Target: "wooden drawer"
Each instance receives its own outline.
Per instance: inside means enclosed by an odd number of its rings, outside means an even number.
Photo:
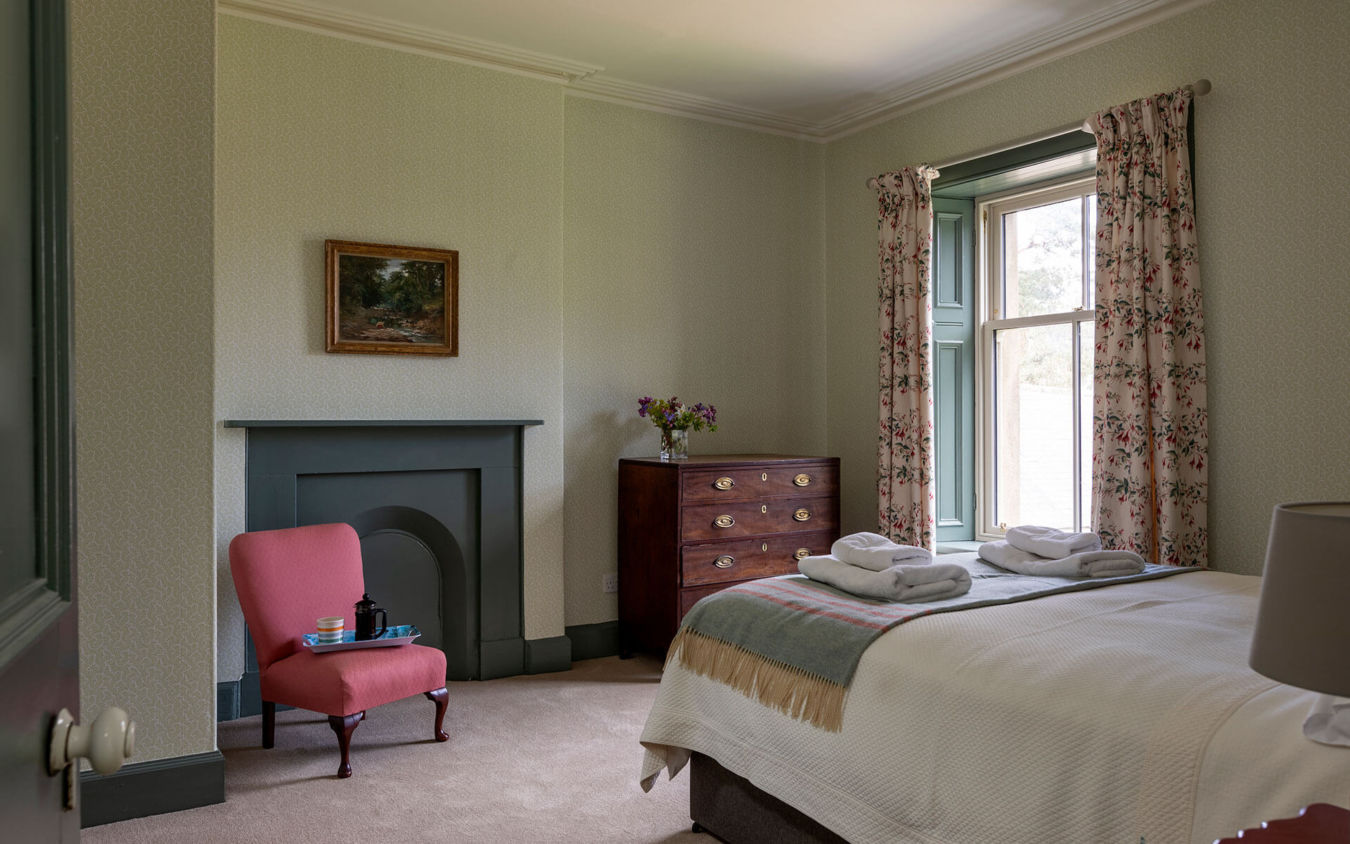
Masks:
[[[685,611],[699,599],[732,584],[751,582],[757,578],[797,572],[796,550],[804,548],[811,554],[825,553],[839,531],[839,462],[837,458],[795,454],[722,454],[669,462],[653,458],[624,458],[619,461],[618,532],[620,654],[639,652],[665,653]],[[718,516],[726,516],[726,527],[717,527]],[[804,510],[802,521],[792,517],[797,510]],[[719,556],[728,557],[720,568],[716,564]]]
[[[747,581],[737,581],[705,585],[679,590],[679,620],[682,620],[692,606],[699,600],[737,583]]]
[[[838,487],[838,466],[833,464],[820,463],[816,464],[753,465],[707,469],[690,470],[683,473],[682,501],[687,502],[737,500],[782,495],[833,494]]]
[[[809,531],[833,531],[837,529],[837,516],[832,497],[794,497],[756,501],[722,502],[684,507],[681,516],[681,538],[686,541],[732,538],[773,533]]]
[[[799,552],[805,550],[801,556],[827,554],[834,537],[829,531],[809,534],[794,534],[684,546],[681,553],[681,582],[684,587],[796,573]]]

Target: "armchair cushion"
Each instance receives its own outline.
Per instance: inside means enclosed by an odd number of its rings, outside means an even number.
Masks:
[[[305,649],[272,663],[261,675],[261,695],[263,699],[333,716],[344,716],[407,697],[443,688],[446,684],[446,658],[443,652],[434,648],[409,644],[396,647],[371,648],[315,654]]]
[[[231,571],[245,619],[253,637],[258,664],[264,675],[269,665],[302,650],[301,634],[314,631],[316,619],[325,616],[343,616],[349,630],[354,624],[354,605],[364,593],[360,541],[354,529],[348,524],[338,523],[245,533],[235,537],[229,548]]]

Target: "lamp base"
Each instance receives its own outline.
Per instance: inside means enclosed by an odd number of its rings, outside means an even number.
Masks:
[[[1321,694],[1317,697],[1303,725],[1303,732],[1306,738],[1323,744],[1350,747],[1350,699]]]

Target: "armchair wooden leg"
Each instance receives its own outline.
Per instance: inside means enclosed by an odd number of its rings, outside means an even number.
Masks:
[[[262,701],[262,744],[265,749],[270,749],[274,747],[275,735],[276,703],[269,701]]]
[[[444,687],[440,689],[424,693],[426,697],[435,703],[435,713],[434,736],[436,741],[441,742],[447,741],[449,736],[443,729],[443,720],[448,706],[448,689]]]
[[[352,734],[362,719],[360,712],[344,716],[328,716],[329,725],[337,735],[341,754],[340,766],[337,774],[338,778],[348,778],[353,774],[349,760],[350,744]]]

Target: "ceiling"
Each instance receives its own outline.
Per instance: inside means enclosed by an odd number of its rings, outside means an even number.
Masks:
[[[817,140],[836,138],[891,116],[1160,20],[1208,0],[785,0],[683,0],[658,4],[633,0],[217,0],[221,11],[551,79],[579,94]]]

